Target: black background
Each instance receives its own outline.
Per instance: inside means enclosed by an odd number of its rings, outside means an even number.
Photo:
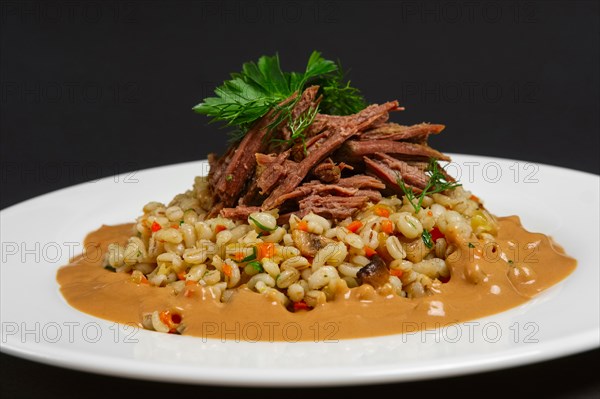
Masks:
[[[1,2],[1,102],[0,131],[1,179],[0,204],[2,208],[46,192],[105,175],[204,158],[209,151],[222,152],[226,145],[226,133],[190,110],[244,61],[278,52],[285,70],[301,70],[313,48],[322,51],[326,58],[339,59],[350,70],[350,78],[371,103],[397,99],[408,109],[393,119],[406,125],[423,121],[447,124],[446,132],[430,141],[441,151],[504,157],[558,165],[594,173],[599,171],[600,94],[599,75],[599,11],[597,1],[585,1],[354,2],[328,1],[188,2],[31,2]],[[389,392],[401,395],[426,392],[434,386],[443,393],[493,390],[509,393],[521,382],[531,384],[544,396],[598,395],[600,390],[594,369],[598,363],[598,350],[571,357],[507,371],[444,380],[363,388],[364,394]],[[2,397],[66,396],[65,386],[87,388],[90,397],[121,393],[177,395],[181,393],[228,394],[232,391],[141,382],[91,375],[40,365],[1,354]],[[335,395],[360,391],[338,390],[317,391]],[[557,181],[557,194],[567,194]]]

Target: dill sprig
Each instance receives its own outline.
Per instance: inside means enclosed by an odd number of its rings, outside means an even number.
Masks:
[[[417,197],[411,188],[406,186],[400,176],[397,177],[397,183],[400,187],[413,207],[417,214],[421,209],[424,198],[428,195],[444,192],[444,191],[454,189],[462,184],[455,182],[448,182],[445,175],[440,169],[444,170],[438,164],[437,159],[431,157],[426,172],[428,174],[429,178],[428,182],[421,194]]]
[[[279,114],[269,127],[271,129],[289,119],[294,106],[299,99],[299,95],[303,89],[312,84],[320,84],[326,107],[321,107],[322,112],[333,114],[344,114],[356,112],[364,107],[365,103],[359,91],[343,81],[343,74],[339,66],[334,62],[323,58],[319,52],[313,51],[308,61],[304,72],[282,72],[278,55],[260,57],[258,62],[244,62],[241,73],[232,73],[231,78],[215,89],[215,96],[206,98],[193,108],[194,111],[212,117],[211,122],[220,121],[226,125],[237,129],[237,138],[241,138],[253,123],[272,109]],[[278,105],[295,93],[299,94],[295,100],[281,106]]]
[[[319,105],[308,109],[296,118],[295,119],[290,117],[288,120],[287,126],[290,132],[290,138],[287,140],[273,138],[272,141],[277,142],[284,143],[291,146],[298,142],[302,143],[304,155],[307,155],[306,140],[305,131],[313,122],[319,111]]]

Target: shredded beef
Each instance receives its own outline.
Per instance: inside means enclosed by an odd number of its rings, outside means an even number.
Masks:
[[[401,178],[401,176],[397,171],[395,171],[383,162],[364,157],[364,162],[369,172],[372,173],[379,178],[384,182],[388,191],[401,195],[405,194],[404,193],[397,180]],[[406,182],[405,181],[405,185],[412,188],[415,193],[420,193],[423,191],[421,189]]]
[[[337,153],[336,158],[354,162],[359,161],[365,156],[373,155],[376,153],[384,153],[398,155],[406,159],[424,159],[435,158],[440,160],[449,161],[449,157],[437,151],[426,145],[407,142],[402,142],[387,140],[378,140],[366,141],[350,140],[345,142]]]
[[[444,129],[444,125],[424,123],[408,126],[388,122],[390,111],[402,110],[395,100],[381,105],[372,105],[353,115],[341,116],[317,114],[313,122],[303,133],[303,140],[293,142],[287,118],[275,125],[281,108],[275,107],[254,124],[239,143],[232,145],[221,158],[209,154],[210,169],[208,179],[213,195],[214,207],[209,210],[209,217],[220,215],[229,219],[244,220],[253,212],[278,208],[280,212],[278,224],[287,223],[291,214],[301,217],[311,212],[322,216],[339,220],[352,216],[369,202],[378,203],[384,194],[404,194],[398,183],[399,179],[416,194],[420,194],[430,179],[426,172],[430,158],[446,161],[450,158],[428,146],[427,139],[432,134],[438,134]],[[291,121],[319,105],[318,87],[314,86],[304,90],[297,101],[294,95],[279,105],[295,101],[291,114]]]
[[[383,125],[362,133],[359,137],[360,140],[411,140],[421,140],[428,137],[431,134],[439,134],[445,127],[444,125],[423,123],[411,126],[405,126],[394,123],[388,123]]]
[[[237,220],[246,220],[250,214],[260,211],[260,207],[252,206],[247,206],[239,205],[234,208],[224,208],[220,210],[220,214],[222,217]]]
[[[300,215],[305,215],[311,212],[327,217],[335,219],[343,219],[350,217],[366,204],[368,197],[364,196],[354,196],[350,197],[330,196],[332,195],[325,196],[311,195],[299,201]]]
[[[304,159],[299,163],[296,169],[290,170],[282,184],[277,187],[263,203],[263,209],[273,209],[283,202],[279,199],[283,194],[292,190],[304,179],[312,167],[334,151],[348,139],[361,130],[367,128],[384,114],[398,107],[398,103],[395,101],[379,105],[373,105],[368,107],[364,110],[349,118],[357,122],[356,124],[342,124],[340,130],[334,134],[330,135],[323,144],[312,152]]]

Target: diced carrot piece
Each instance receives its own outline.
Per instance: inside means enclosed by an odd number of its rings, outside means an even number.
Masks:
[[[389,217],[390,213],[390,211],[386,208],[382,206],[375,206],[374,211],[375,214],[379,216],[385,217]]]
[[[177,276],[179,280],[185,280],[186,278],[185,274],[187,274],[183,271],[178,273],[177,272]]]
[[[304,231],[308,231],[308,223],[305,221],[301,221],[297,223],[296,228],[296,229]]]
[[[232,257],[235,261],[239,262],[243,260],[246,257],[244,253],[242,252],[236,252]]]
[[[225,263],[224,263],[222,267],[223,271],[224,274],[229,277],[232,275],[232,267],[229,265]]]
[[[476,195],[472,195],[471,194],[470,199],[476,201],[476,202],[480,202],[479,196],[478,198]]]
[[[221,224],[219,224],[215,226],[215,233],[218,233],[222,231],[227,230],[227,227]]]
[[[393,276],[399,277],[399,278],[403,275],[403,271],[398,269],[390,269],[390,274]]]
[[[374,249],[368,246],[365,246],[364,248],[366,256],[369,257],[371,257],[377,253]]]
[[[162,227],[155,221],[154,221],[151,226],[151,228],[152,232],[156,232],[160,230]]]
[[[364,224],[360,221],[357,220],[352,222],[347,226],[347,229],[353,233],[354,233],[360,229],[363,225]]]
[[[266,257],[267,258],[272,258],[274,255],[275,250],[275,246],[274,243],[266,242],[257,245],[258,252],[257,256],[259,261]]]
[[[185,285],[188,286],[197,285],[197,282],[192,280],[186,280]]]
[[[382,232],[389,234],[392,234],[394,229],[393,223],[390,220],[386,219],[381,222],[381,228]]]

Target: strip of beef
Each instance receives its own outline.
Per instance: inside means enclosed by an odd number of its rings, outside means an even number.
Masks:
[[[325,142],[301,161],[295,169],[289,170],[285,179],[269,196],[263,203],[263,209],[273,209],[283,202],[279,198],[284,194],[291,191],[296,188],[314,166],[338,148],[348,139],[360,131],[370,127],[373,122],[381,118],[381,116],[398,107],[397,100],[380,105],[372,105],[352,117],[356,123],[345,126],[335,133],[330,135]]]
[[[264,137],[267,132],[267,127],[273,119],[271,112],[254,124],[252,128],[248,131],[231,156],[227,165],[212,186],[215,194],[219,201],[227,207],[233,206],[236,202],[245,185],[253,174],[256,163],[254,154],[262,151],[264,144]]]
[[[374,155],[388,166],[399,173],[405,183],[422,189],[426,187],[427,183],[429,182],[429,178],[424,171],[415,166],[412,166],[405,162],[383,153],[377,153]]]
[[[358,188],[343,187],[335,184],[323,184],[318,181],[312,181],[299,186],[294,190],[285,194],[280,197],[281,203],[291,199],[313,195],[334,194],[344,196],[351,196],[357,194]]]
[[[353,167],[342,162],[338,164],[334,163],[331,158],[327,158],[327,159],[312,169],[311,174],[324,183],[336,183],[340,180],[341,176],[341,172],[345,169],[353,170]]]
[[[239,205],[234,208],[224,208],[220,210],[220,214],[222,217],[237,220],[247,220],[248,216],[254,212],[259,212],[261,207],[253,206],[247,206]]]
[[[345,178],[340,179],[337,184],[343,187],[355,187],[361,189],[369,189],[380,190],[386,187],[384,183],[380,180],[372,176],[365,175],[359,174],[361,175],[356,175]]]
[[[276,107],[254,124],[254,125],[246,134],[233,153],[227,166],[217,182],[213,185],[214,191],[219,200],[226,206],[233,206],[237,201],[243,189],[251,179],[254,173],[256,165],[255,154],[263,151],[269,144],[265,137],[269,129],[269,125],[277,118],[277,108]],[[318,90],[318,86],[311,86],[302,93],[301,98],[292,110],[292,114],[297,113],[302,113],[313,104]],[[280,105],[284,105],[295,99],[296,95],[294,95],[283,101]]]
[[[430,134],[439,134],[445,127],[444,125],[423,123],[410,126],[405,126],[394,123],[387,123],[383,125],[370,130],[363,133],[359,136],[359,140],[392,140],[396,141],[401,140],[426,140]]]
[[[382,180],[385,184],[388,192],[391,192],[400,195],[404,195],[404,193],[399,185],[397,180],[400,178],[400,174],[392,169],[383,162],[364,157],[364,162],[368,171]],[[422,190],[405,182],[405,186],[412,188],[415,194],[420,194]]]
[[[297,214],[303,216],[311,212],[326,217],[337,219],[344,219],[353,215],[359,209],[363,207],[368,200],[368,196],[354,196],[350,197],[330,196],[325,196],[311,195],[299,201],[300,212]]]
[[[345,142],[336,155],[336,159],[341,159],[350,162],[359,162],[365,156],[370,156],[379,153],[395,154],[400,156],[405,159],[424,159],[435,158],[439,160],[450,161],[449,157],[437,151],[426,145],[406,142],[400,142],[388,140],[378,140],[366,141],[350,140]]]
[[[289,150],[276,155],[267,155],[259,153],[255,155],[257,163],[257,176],[256,183],[262,193],[268,193],[274,186],[287,172],[288,164],[292,161],[287,161],[290,152]]]
[[[232,156],[235,149],[235,146],[230,146],[224,155],[220,157],[213,153],[208,155],[208,160],[210,168],[208,175],[208,179],[210,187],[214,187],[223,175],[230,161]]]
[[[382,199],[382,195],[380,191],[374,190],[358,190],[356,194],[358,196],[366,196],[370,202],[376,203],[380,201]]]

